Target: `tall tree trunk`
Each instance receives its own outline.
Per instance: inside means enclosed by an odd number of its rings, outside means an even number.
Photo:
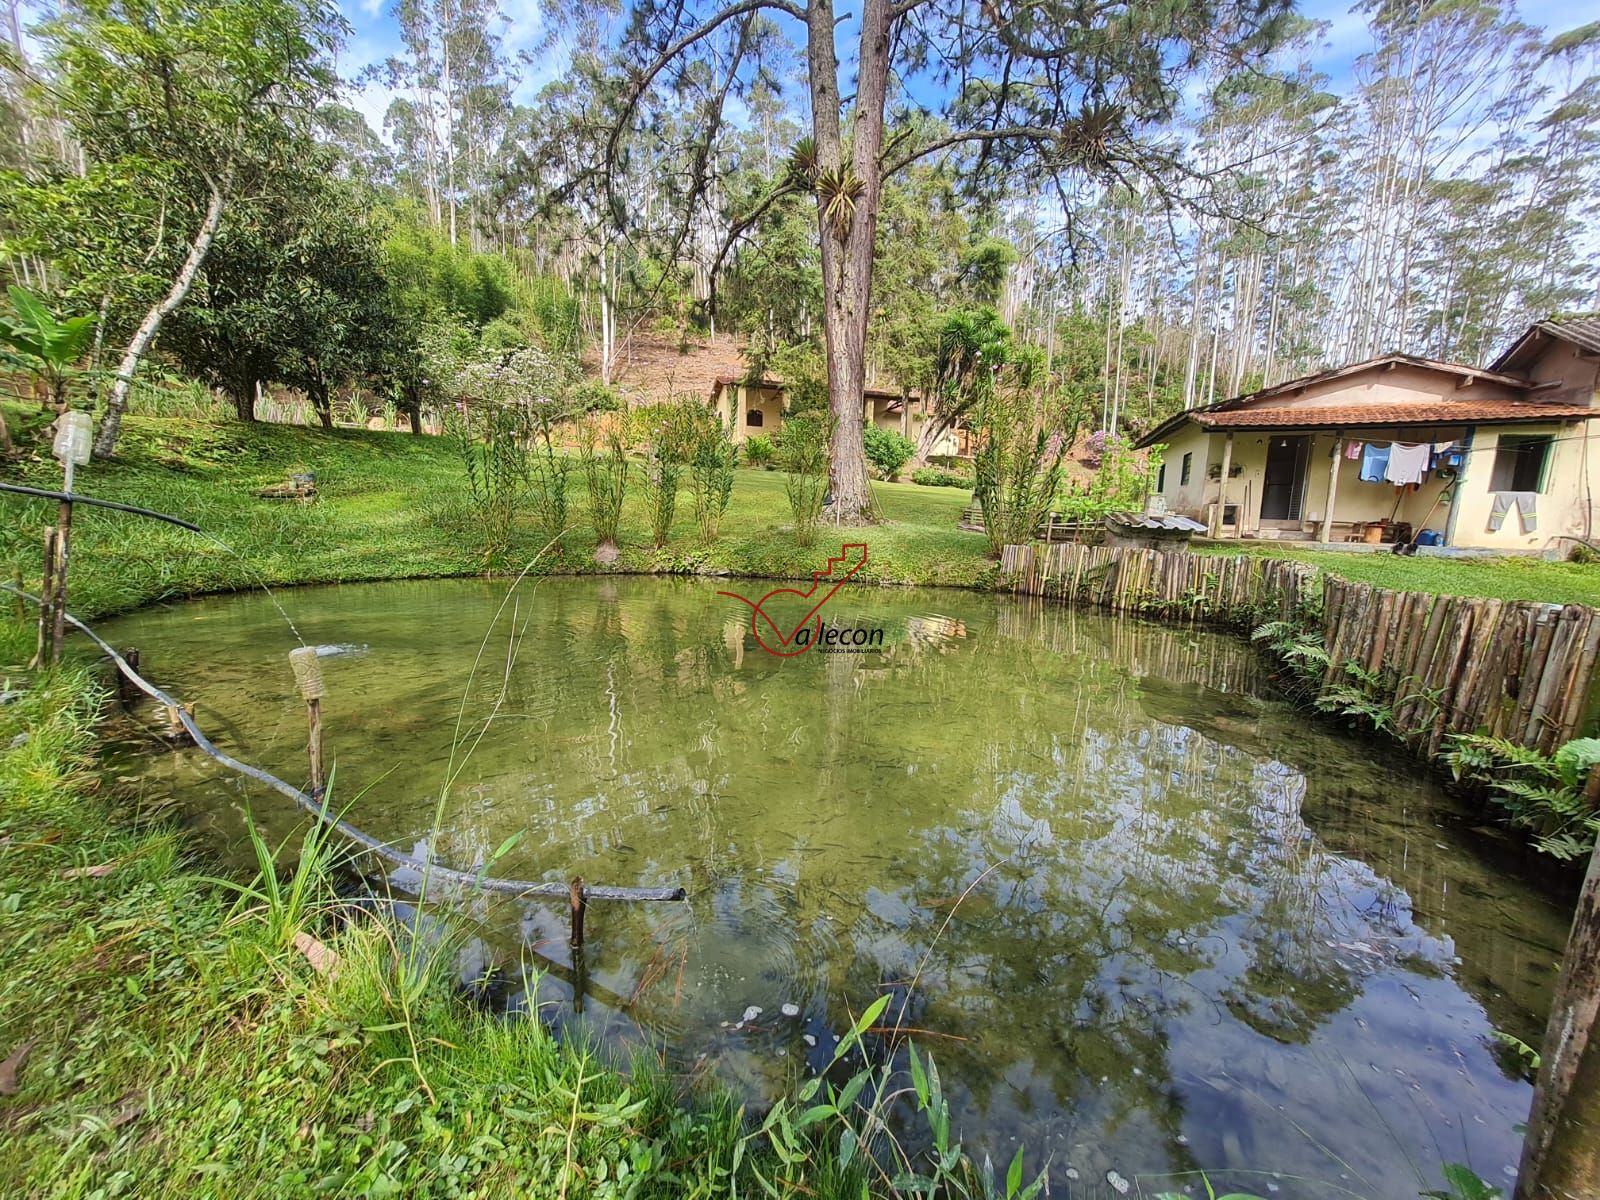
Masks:
[[[935,447],[941,438],[953,425],[955,420],[953,416],[938,414],[925,414],[925,418],[919,431],[912,460],[913,465],[925,466]]]
[[[823,323],[831,411],[834,423],[830,461],[830,512],[837,523],[857,523],[871,519],[873,504],[864,454],[865,353],[877,212],[881,187],[881,151],[888,72],[890,15],[888,0],[864,0],[853,133],[853,162],[848,173],[844,168],[832,0],[813,0],[807,15],[814,136],[819,170],[842,182],[847,174],[860,184],[849,220],[829,218],[824,197],[818,195],[818,219],[824,287]]]
[[[185,298],[214,240],[224,208],[226,185],[210,181],[210,196],[205,214],[187,255],[168,292],[147,314],[138,327],[123,356],[107,404],[107,410],[93,449],[95,457],[105,459],[113,453],[120,433],[120,423],[126,408],[133,378],[144,355],[154,340],[164,320]]]

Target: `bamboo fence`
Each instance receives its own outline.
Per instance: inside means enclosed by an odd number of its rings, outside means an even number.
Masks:
[[[1600,611],[1588,607],[1404,592],[1328,577],[1306,564],[1280,559],[1062,544],[1004,547],[1001,575],[1015,591],[1123,613],[1225,625],[1245,632],[1271,620],[1294,621],[1320,631],[1329,659],[1321,684],[1323,694],[1355,685],[1392,712],[1396,731],[1424,759],[1436,758],[1450,733],[1482,732],[1548,753],[1592,724],[1597,653],[1600,649]]]

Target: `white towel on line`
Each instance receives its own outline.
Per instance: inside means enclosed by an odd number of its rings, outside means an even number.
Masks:
[[[1384,478],[1398,486],[1421,483],[1429,465],[1432,448],[1428,443],[1407,444],[1396,442],[1392,445]]]

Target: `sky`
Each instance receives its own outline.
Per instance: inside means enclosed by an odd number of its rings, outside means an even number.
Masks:
[[[1350,0],[1303,0],[1298,11],[1311,19],[1328,23],[1325,49],[1314,65],[1329,78],[1330,89],[1342,95],[1350,90],[1356,58],[1372,47],[1364,16],[1350,8]],[[401,49],[395,25],[389,15],[390,0],[341,0],[342,12],[354,31],[341,55],[340,69],[345,78],[354,78],[367,66],[379,64]],[[1523,20],[1552,34],[1600,17],[1600,0],[1525,0],[1519,7]],[[502,30],[508,50],[533,52],[542,35],[539,0],[499,0],[506,19]],[[380,134],[390,95],[380,84],[370,83],[349,95],[350,101]],[[547,82],[559,75],[563,57],[558,51],[528,65],[516,96],[519,101],[527,101]],[[839,4],[841,14],[848,12],[844,3]]]

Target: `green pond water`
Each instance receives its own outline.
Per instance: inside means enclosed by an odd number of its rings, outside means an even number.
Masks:
[[[535,994],[514,999],[614,1046],[662,1047],[686,1071],[711,1072],[758,1104],[824,1064],[850,1013],[921,973],[904,1018],[938,1059],[966,1145],[1003,1163],[1019,1144],[1073,1194],[1109,1194],[1108,1171],[1151,1195],[1193,1169],[1262,1195],[1408,1197],[1440,1184],[1439,1162],[1466,1161],[1493,1183],[1507,1183],[1531,1092],[1490,1034],[1496,1027],[1538,1044],[1569,911],[1407,760],[1276,701],[1260,660],[1238,639],[975,594],[846,588],[826,609],[833,624],[884,630],[881,649],[778,659],[759,648],[728,582],[582,579],[523,584],[453,581],[306,589],[279,595],[307,643],[323,645],[328,743],[350,820],[370,833],[468,869],[519,833],[496,875],[687,888],[682,904],[591,904],[582,1013],[575,1012],[564,905],[472,900],[467,971],[528,960],[546,968]],[[225,749],[303,783],[305,720],[285,657],[295,640],[268,599],[241,595],[147,611],[106,626],[116,644],[138,646],[148,674],[198,705],[198,720]],[[192,748],[155,752],[129,739],[116,768],[152,801],[174,796],[219,852],[240,856],[245,804],[273,836],[298,827],[289,803],[226,774]],[[435,833],[433,815],[453,757],[457,772]]]

